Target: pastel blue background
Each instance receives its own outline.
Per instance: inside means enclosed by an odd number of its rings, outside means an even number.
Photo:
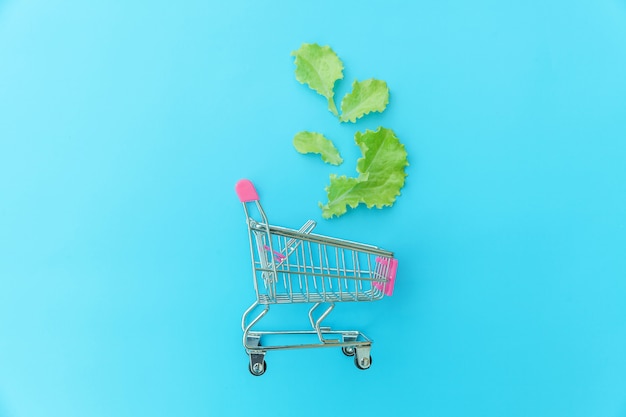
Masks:
[[[213,416],[220,415],[299,416],[340,415],[624,417],[626,410],[626,4],[623,0],[515,1],[246,1],[0,1],[0,416]],[[243,176],[255,181],[271,222],[296,228],[309,217],[320,222],[317,232],[371,243],[393,250],[401,262],[395,296],[376,303],[338,306],[329,324],[362,330],[374,339],[372,369],[362,373],[336,349],[280,352],[268,355],[268,372],[260,379],[250,376],[241,343],[240,315],[254,298],[244,217],[232,187]],[[411,163],[405,188],[394,207],[378,211],[359,208],[336,220],[322,220],[318,206],[330,173],[353,174],[358,153],[353,141],[354,132],[381,125],[392,128],[405,144]],[[326,109],[324,99],[295,81],[292,53],[303,41],[331,45],[345,63],[345,79],[336,86],[340,98],[354,80],[375,77],[388,81],[392,101],[385,112],[342,126]],[[317,157],[297,154],[290,143],[294,133],[304,129],[323,132],[334,140],[347,161],[339,168],[324,165]],[[279,327],[303,322],[299,307],[272,310],[268,325]]]

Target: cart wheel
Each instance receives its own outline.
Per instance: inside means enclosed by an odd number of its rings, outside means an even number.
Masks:
[[[371,366],[372,362],[372,358],[370,355],[369,358],[362,358],[360,362],[360,364],[357,357],[355,357],[354,361],[357,368],[363,370],[369,369]]]
[[[253,365],[249,363],[249,370],[252,375],[256,376],[260,376],[264,374],[267,368],[267,364],[265,360],[264,359],[262,363],[256,363]]]
[[[343,354],[347,356],[354,356],[355,354],[355,347],[353,346],[343,346],[342,349]]]

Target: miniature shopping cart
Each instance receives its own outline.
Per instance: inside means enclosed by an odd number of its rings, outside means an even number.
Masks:
[[[324,236],[310,233],[317,224],[310,219],[298,230],[270,225],[264,212],[253,184],[248,180],[240,180],[235,187],[243,206],[248,226],[254,285],[257,298],[242,316],[243,344],[249,359],[249,369],[252,374],[258,376],[263,374],[267,368],[265,356],[268,351],[290,349],[328,347],[340,347],[345,355],[354,356],[356,366],[360,369],[368,369],[372,363],[370,353],[372,341],[358,330],[332,330],[328,327],[322,327],[322,322],[334,308],[335,303],[346,302],[368,302],[392,295],[398,262],[391,252],[369,245]],[[311,328],[306,330],[260,331],[252,328],[268,313],[271,304],[290,304],[295,303],[313,303],[308,313]],[[288,343],[268,344],[267,340],[277,336],[302,343]],[[303,343],[306,338],[314,340]],[[261,310],[255,316],[251,313]]]

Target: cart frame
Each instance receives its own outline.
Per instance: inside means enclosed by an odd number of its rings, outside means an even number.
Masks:
[[[240,180],[235,188],[243,207],[248,228],[254,287],[257,298],[242,315],[243,346],[249,358],[249,371],[256,376],[264,374],[267,367],[265,356],[268,351],[330,347],[340,347],[346,356],[353,356],[358,369],[368,369],[371,365],[371,350],[372,340],[358,330],[334,330],[321,324],[333,310],[336,302],[370,302],[392,295],[398,263],[392,253],[375,246],[311,233],[317,224],[310,219],[299,230],[270,225],[253,184],[248,180]],[[305,303],[313,304],[308,313],[310,328],[306,330],[284,330],[274,331],[253,329],[268,312],[271,304],[290,304]],[[315,336],[318,341],[311,343],[267,344],[268,336],[285,336],[289,339],[301,340]],[[253,216],[249,206],[256,209],[257,216]]]

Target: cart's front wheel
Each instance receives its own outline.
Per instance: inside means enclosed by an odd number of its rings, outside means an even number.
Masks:
[[[354,356],[355,354],[355,347],[353,346],[343,346],[342,349],[343,354],[347,356]]]
[[[355,357],[355,361],[354,359],[355,364],[358,369],[365,370],[370,368],[372,363],[372,357],[370,356],[368,357],[364,357],[359,360],[359,358]]]
[[[265,360],[261,361],[263,362],[257,362],[253,364],[249,363],[249,370],[252,375],[256,376],[260,376],[264,374],[267,368],[267,364]]]

